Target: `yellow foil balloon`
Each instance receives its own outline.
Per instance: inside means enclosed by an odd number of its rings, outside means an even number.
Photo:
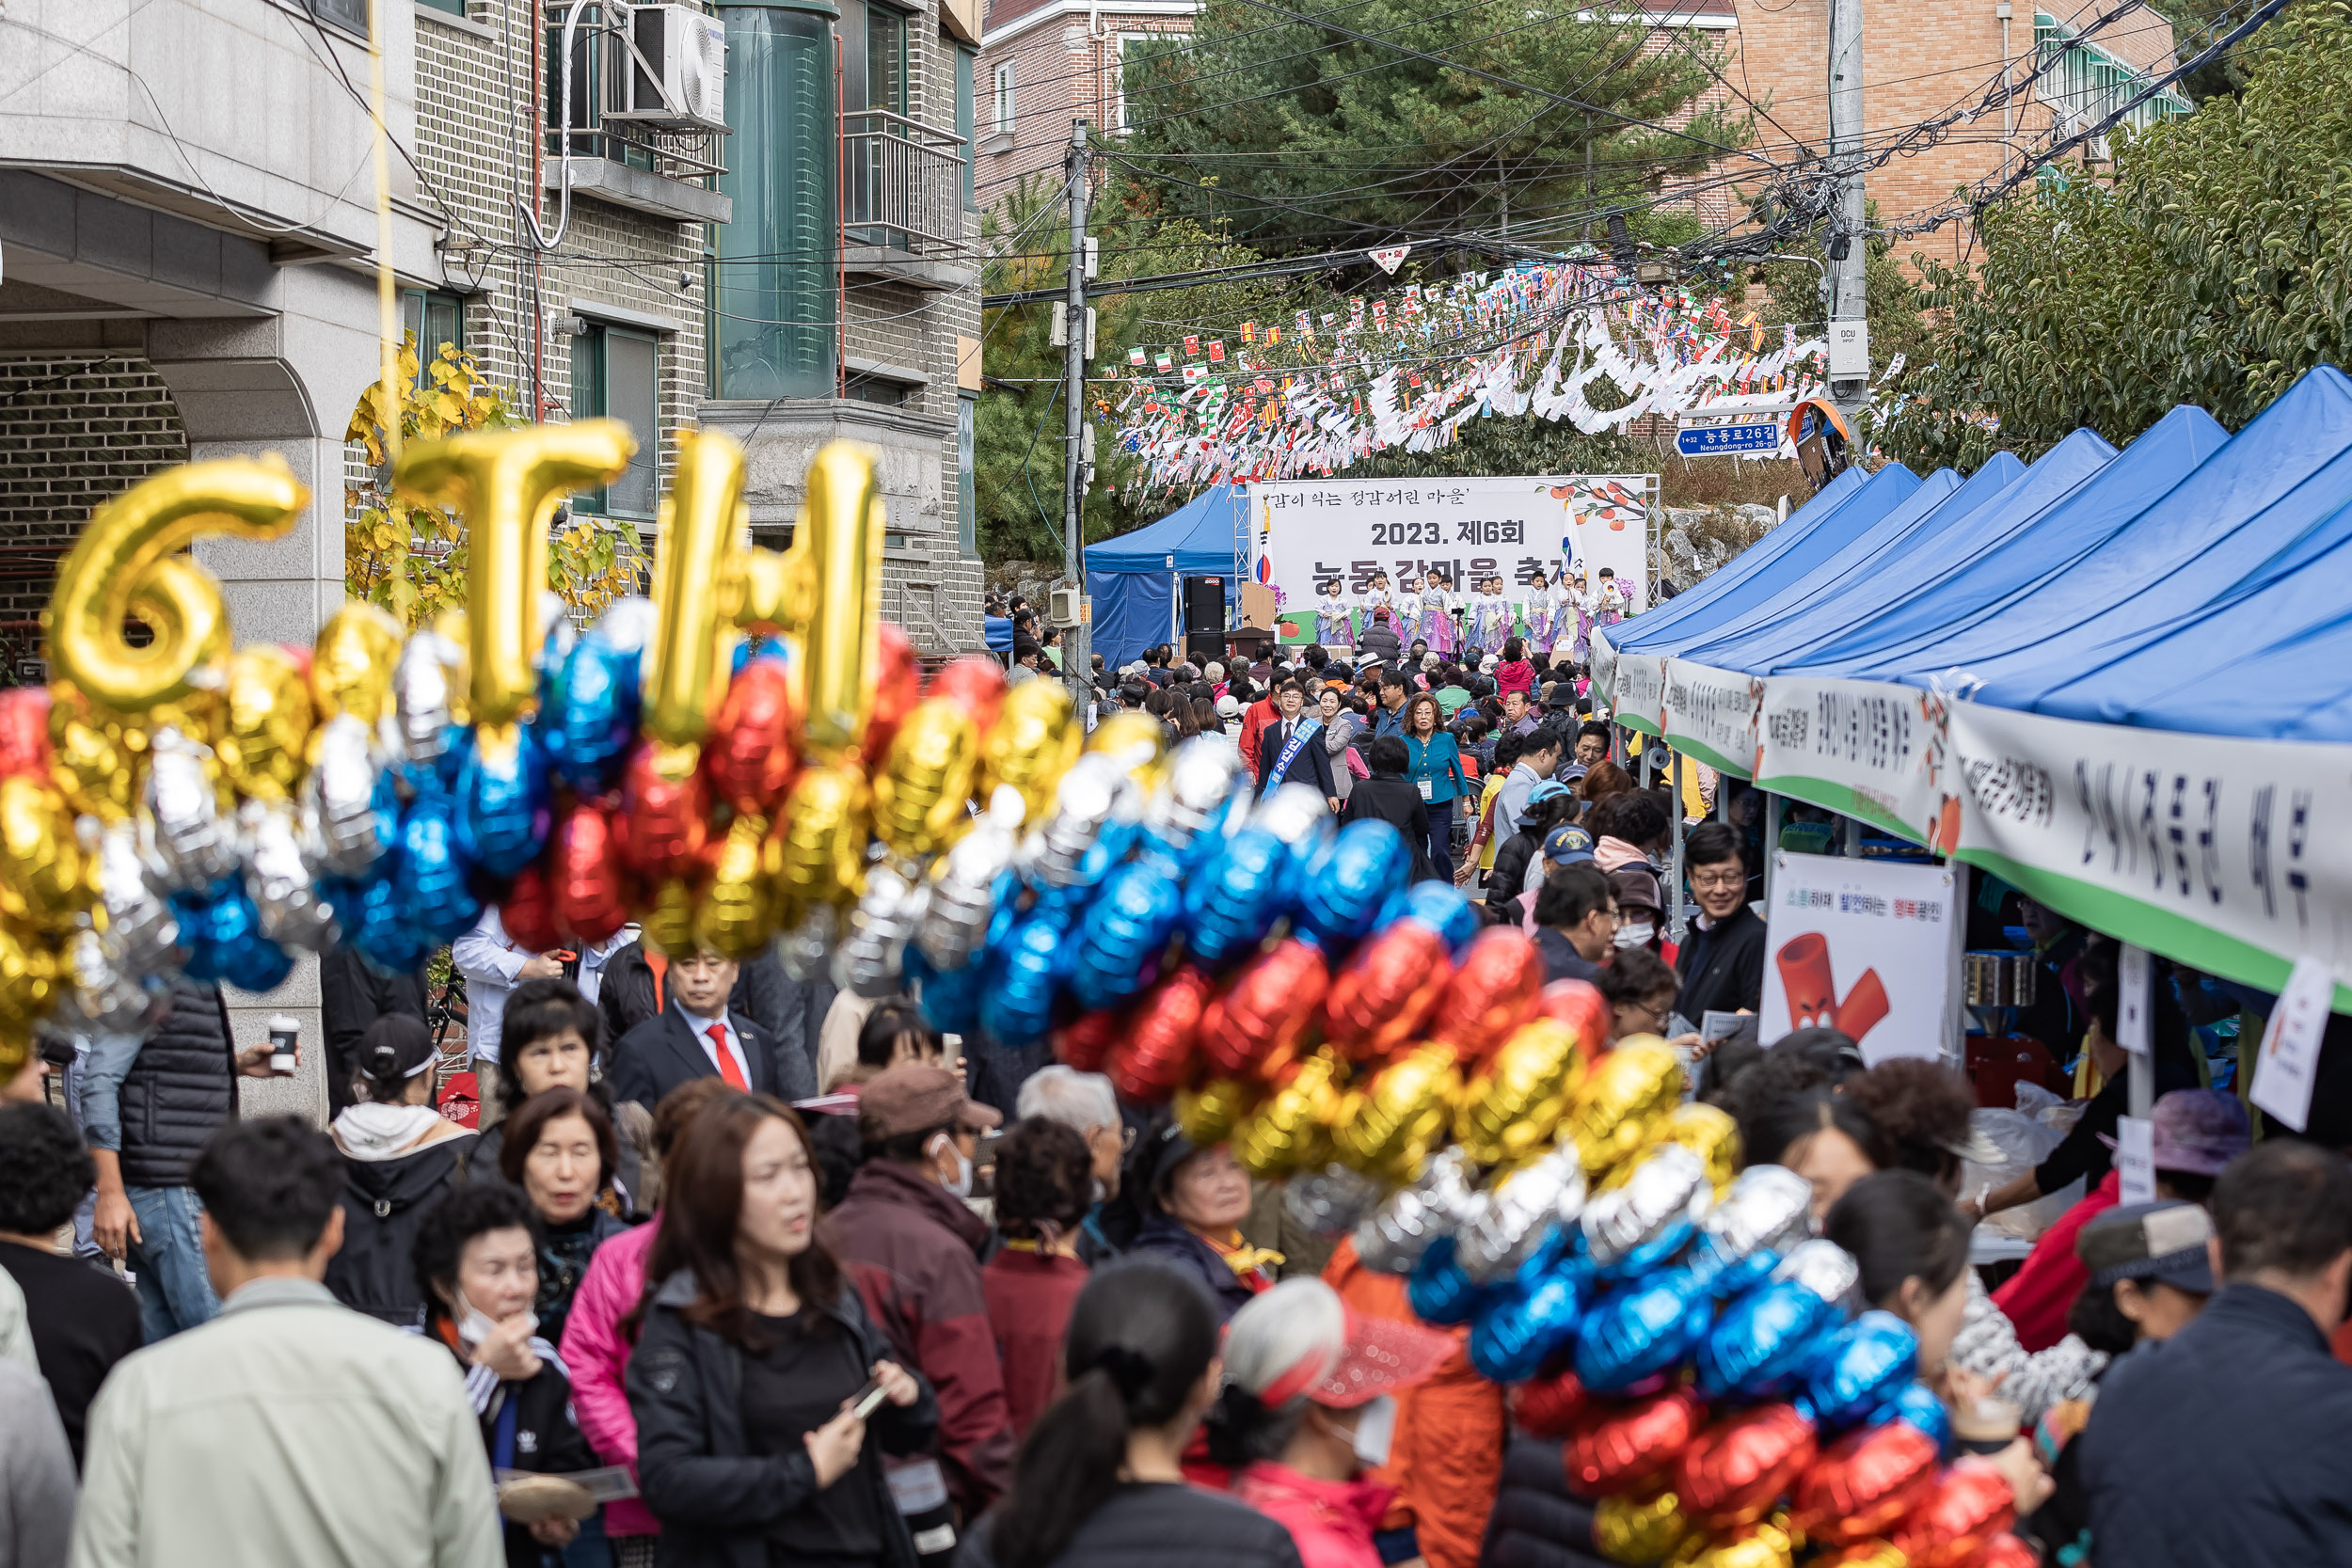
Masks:
[[[649,904],[640,914],[643,938],[657,951],[674,958],[695,952],[694,922],[695,903],[692,890],[685,878],[672,877],[655,883]]]
[[[773,938],[776,928],[775,882],[766,863],[770,824],[764,816],[741,814],[734,819],[714,861],[711,875],[700,891],[693,922],[694,943],[738,960],[755,955]]]
[[[1381,1069],[1363,1088],[1346,1093],[1339,1108],[1333,1141],[1340,1159],[1356,1170],[1401,1183],[1414,1180],[1431,1153],[1446,1138],[1460,1084],[1456,1054],[1450,1046],[1424,1042]]]
[[[227,655],[230,645],[229,616],[215,579],[192,559],[174,553],[199,537],[223,534],[255,540],[275,539],[288,531],[310,499],[308,490],[276,458],[225,459],[168,468],[96,509],[78,544],[59,568],[50,608],[42,617],[53,675],[105,708],[131,715],[190,693],[204,669]],[[147,647],[132,647],[124,637],[125,617],[135,617],[154,632]]]
[[[1613,1562],[1633,1565],[1660,1563],[1692,1536],[1694,1526],[1680,1513],[1677,1497],[1671,1490],[1643,1496],[1617,1496],[1601,1498],[1594,1507],[1593,1539],[1600,1555]]]
[[[60,682],[53,684],[48,723],[52,751],[50,779],[75,809],[111,822],[127,818],[135,800],[144,769],[145,733],[135,731],[119,716],[96,710],[77,689]]]
[[[1563,1125],[1576,1139],[1588,1176],[1599,1176],[1647,1145],[1659,1121],[1680,1101],[1683,1080],[1681,1065],[1674,1051],[1655,1035],[1629,1037],[1600,1059],[1586,1080]]]
[[[46,931],[70,929],[77,912],[89,907],[95,896],[88,857],[84,855],[74,830],[73,816],[60,794],[47,783],[23,774],[0,778],[0,912]]]
[[[1179,1089],[1174,1100],[1174,1117],[1186,1137],[1197,1147],[1205,1148],[1229,1141],[1241,1119],[1249,1113],[1263,1094],[1263,1085],[1254,1081],[1221,1079],[1209,1081],[1196,1089]]]
[[[1302,1169],[1320,1169],[1332,1161],[1332,1131],[1340,1121],[1344,1067],[1336,1053],[1327,1046],[1305,1058],[1288,1083],[1280,1086],[1233,1129],[1234,1156],[1253,1176],[1268,1180],[1279,1179]]]
[[[469,541],[469,617],[472,718],[493,725],[526,717],[535,704],[537,678],[533,661],[542,651],[538,596],[548,584],[548,536],[553,512],[568,493],[612,483],[625,473],[636,445],[626,425],[614,420],[592,420],[564,424],[468,433],[405,447],[395,465],[395,490],[405,499],[457,510],[466,517]]]
[[[1792,1568],[1795,1545],[1786,1529],[1767,1521],[1744,1527],[1730,1538],[1708,1541],[1703,1537],[1684,1544],[1672,1558],[1676,1568]]]
[[[654,597],[659,608],[659,627],[644,661],[644,728],[675,746],[703,739],[710,714],[723,698],[728,670],[719,656],[722,602],[730,558],[739,553],[737,521],[746,478],[742,451],[732,439],[709,431],[682,435],[671,488],[659,526]]]
[[[1155,782],[1165,752],[1165,727],[1156,716],[1133,711],[1115,713],[1102,720],[1087,741],[1087,752],[1109,754],[1120,761],[1135,780],[1148,788]]]
[[[863,893],[863,860],[871,815],[870,791],[863,772],[853,765],[842,764],[810,768],[803,773],[787,799],[779,819],[775,871],[782,902],[782,924],[794,926],[808,910],[820,905],[843,906],[852,902]]]
[[[1549,1146],[1587,1070],[1573,1030],[1556,1020],[1538,1017],[1518,1029],[1463,1089],[1455,1123],[1455,1136],[1472,1160],[1486,1165],[1516,1161]]]
[[[1826,1568],[1911,1568],[1908,1554],[1891,1543],[1882,1540],[1872,1540],[1852,1544],[1811,1560]]]
[[[986,802],[999,784],[1014,787],[1024,800],[1025,823],[1041,823],[1060,779],[1079,755],[1085,739],[1067,687],[1056,680],[1030,680],[1007,690],[996,720],[982,742],[982,767],[978,798]]]
[[[378,606],[354,600],[345,602],[321,627],[314,641],[310,686],[319,726],[346,712],[373,728],[391,706],[391,678],[405,638],[401,625]]]
[[[0,923],[0,1085],[13,1080],[32,1055],[34,1027],[50,1012],[59,983],[54,941],[24,932],[5,923]]]
[[[313,721],[313,705],[308,684],[294,657],[276,645],[258,644],[240,649],[229,661],[226,701],[216,751],[228,778],[243,796],[262,799],[288,799],[304,773],[307,746]]]
[[[786,557],[786,581],[798,585],[788,628],[799,630],[803,646],[804,749],[820,762],[853,760],[862,747],[879,667],[882,537],[887,514],[872,458],[850,443],[835,441],[820,449],[811,463],[792,548]],[[739,615],[757,619],[757,608],[748,597]]]
[[[936,696],[919,703],[900,724],[892,740],[882,773],[874,780],[875,829],[885,844],[901,855],[923,857],[946,849],[969,828],[972,819],[968,808],[977,771],[981,738],[972,718],[958,701]]]
[[[1678,1143],[1700,1157],[1710,1183],[1719,1196],[1729,1188],[1740,1167],[1740,1145],[1736,1120],[1721,1108],[1695,1102],[1678,1104],[1655,1127],[1652,1143]],[[1638,1162],[1627,1160],[1615,1166],[1602,1184],[1604,1188],[1619,1186],[1629,1178]]]

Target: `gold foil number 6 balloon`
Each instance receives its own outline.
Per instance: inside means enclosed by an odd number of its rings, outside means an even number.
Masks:
[[[207,680],[198,673],[230,653],[231,629],[217,581],[198,562],[174,553],[198,537],[223,534],[255,540],[276,539],[287,533],[310,498],[308,489],[276,457],[226,459],[187,465],[154,476],[95,510],[87,530],[62,566],[44,624],[53,676],[117,713],[135,714],[184,698]],[[124,637],[124,620],[135,615],[153,631],[147,647],[132,647]]]

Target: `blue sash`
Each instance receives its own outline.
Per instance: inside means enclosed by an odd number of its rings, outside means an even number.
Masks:
[[[1288,770],[1307,742],[1318,735],[1322,726],[1319,719],[1302,715],[1292,736],[1266,776],[1263,785],[1264,792],[1270,793],[1283,782]]]

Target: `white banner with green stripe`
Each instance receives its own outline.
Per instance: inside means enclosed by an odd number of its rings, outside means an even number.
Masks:
[[[1760,787],[1853,817],[1919,843],[1947,850],[1952,836],[1940,829],[1944,697],[1897,684],[1777,674],[1764,679],[1756,724],[1758,760],[1753,777]]]
[[[1756,764],[1756,718],[1763,684],[1752,676],[1677,658],[1666,659],[1661,718],[1663,736],[1675,751],[1693,756],[1714,768],[1743,778],[1752,777]]]

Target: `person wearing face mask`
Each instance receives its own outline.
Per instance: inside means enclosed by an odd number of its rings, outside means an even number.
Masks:
[[[421,1019],[389,1013],[368,1026],[357,1053],[356,1101],[336,1117],[330,1130],[344,1163],[343,1246],[327,1261],[324,1283],[342,1304],[396,1326],[414,1326],[426,1301],[416,1286],[411,1253],[421,1225],[441,1196],[461,1181],[477,1135],[442,1117],[429,1102],[435,1052]]]
[[[501,1174],[523,1192],[540,1223],[536,1311],[550,1340],[561,1339],[574,1295],[597,1247],[629,1227],[596,1201],[614,1157],[615,1142],[610,1119],[598,1102],[580,1089],[558,1085],[522,1103],[509,1119],[511,1132],[501,1157]]]
[[[1388,1463],[1398,1393],[1429,1378],[1454,1349],[1450,1337],[1417,1325],[1356,1314],[1320,1278],[1285,1279],[1238,1311],[1227,1326],[1224,1389],[1209,1418],[1211,1457],[1239,1469],[1234,1494],[1290,1530],[1305,1568],[1377,1568],[1383,1559],[1375,1535],[1395,1489],[1362,1478],[1362,1472]]]
[[[412,1258],[417,1285],[428,1304],[423,1334],[447,1347],[461,1368],[480,1422],[485,1454],[492,1470],[556,1474],[591,1468],[596,1461],[575,1420],[568,1375],[531,1308],[538,1285],[532,1212],[521,1193],[501,1183],[469,1182],[454,1189],[426,1216],[416,1237]],[[510,1568],[542,1568],[544,1549],[567,1546],[580,1531],[575,1519],[559,1516],[527,1524],[504,1519],[504,1560]]]
[[[656,1283],[638,1321],[623,1323],[638,1341],[624,1374],[635,1423],[642,1498],[661,1525],[660,1561],[673,1568],[733,1568],[771,1563],[915,1568],[917,1553],[884,1468],[886,1456],[921,1454],[931,1441],[938,1412],[927,1384],[900,1366],[819,1227],[814,1153],[799,1117],[772,1096],[723,1095],[705,1107],[670,1154],[664,1206],[646,1276]],[[869,1407],[856,1402],[870,1386],[876,1397]]]
[[[1623,920],[1614,937],[1616,946],[1655,948],[1664,903],[1660,879],[1652,859],[1672,826],[1667,807],[1654,792],[1635,790],[1609,797],[1593,807],[1586,825],[1595,837],[1595,861],[1614,881]]]
[[[967,1098],[958,1075],[939,1066],[911,1064],[891,1068],[866,1084],[859,1100],[859,1126],[867,1154],[840,1205],[824,1218],[824,1235],[846,1262],[859,1266],[880,1295],[875,1305],[898,1357],[938,1390],[938,1476],[925,1482],[901,1467],[895,1475],[902,1508],[918,1498],[924,1513],[951,1500],[965,1519],[975,1518],[1002,1492],[1009,1475],[1014,1444],[1009,1413],[987,1309],[979,1259],[990,1227],[968,1204],[978,1136],[1001,1124],[1000,1113]],[[941,1548],[919,1539],[927,1555]]]

